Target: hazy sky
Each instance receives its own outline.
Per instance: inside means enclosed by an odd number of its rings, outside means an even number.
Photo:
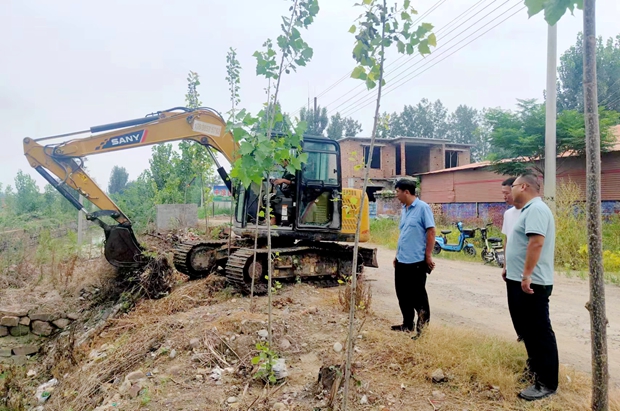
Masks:
[[[184,104],[188,70],[196,71],[201,75],[200,97],[203,104],[225,113],[230,106],[225,74],[225,57],[229,46],[237,49],[242,66],[241,105],[255,111],[265,99],[265,82],[255,76],[255,61],[251,54],[268,38],[275,39],[280,31],[281,14],[288,14],[289,0],[179,0],[174,2],[155,0],[110,0],[103,2],[59,0],[0,0],[0,54],[3,58],[0,72],[0,184],[12,184],[18,168],[33,175],[42,186],[43,180],[28,164],[23,154],[22,139],[27,136],[34,138],[86,129],[91,126],[140,117],[152,112]],[[387,67],[387,87],[381,111],[401,111],[404,104],[416,104],[421,98],[440,99],[451,111],[462,103],[478,108],[499,106],[512,109],[517,98],[541,98],[545,84],[547,27],[541,15],[529,20],[525,9],[454,54],[450,54],[521,8],[524,2],[516,0],[413,0],[420,14],[438,6],[422,20],[434,24],[438,43],[437,50],[423,61],[420,57],[397,59],[390,54],[392,65]],[[285,111],[293,113],[315,96],[332,114],[339,110],[362,122],[365,136],[370,134],[374,105],[357,107],[367,93],[356,80],[348,79],[335,84],[355,66],[351,54],[354,36],[347,31],[362,9],[354,7],[355,0],[319,0],[321,9],[315,23],[302,35],[314,50],[314,57],[309,65],[282,79],[281,100]],[[96,180],[105,188],[113,165],[125,166],[133,180],[147,167],[151,151],[149,147],[89,157],[86,164]],[[597,2],[597,33],[606,38],[619,34],[620,0]],[[575,16],[565,16],[558,26],[558,54],[572,45],[582,27],[582,12],[576,11]]]

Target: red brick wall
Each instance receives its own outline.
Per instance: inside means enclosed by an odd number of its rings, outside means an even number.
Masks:
[[[443,146],[434,146],[436,147],[431,147],[430,152],[430,166],[429,171],[433,171],[440,170],[444,169],[445,165],[445,157],[444,150]]]
[[[421,197],[428,203],[452,203],[479,202],[483,203],[504,202],[501,192],[501,184],[508,176],[501,175],[483,168],[431,174],[421,176]],[[620,200],[620,152],[602,153],[602,165],[601,196],[602,201],[615,201]],[[582,192],[585,197],[585,158],[566,158],[557,160],[557,184],[570,180],[576,183],[582,188]],[[544,195],[544,185],[541,190]]]
[[[358,141],[347,140],[340,143],[341,150],[342,172],[342,176],[343,186],[348,187],[348,179],[353,177],[356,178],[355,187],[360,189],[362,185],[359,180],[363,177],[363,169],[356,170],[355,167],[358,164],[363,164],[364,158],[364,146]],[[396,166],[395,155],[396,150],[394,145],[387,144],[385,145],[375,145],[375,148],[380,148],[381,152],[381,169],[370,169],[369,175],[370,179],[380,179],[389,178],[399,173],[395,169]]]

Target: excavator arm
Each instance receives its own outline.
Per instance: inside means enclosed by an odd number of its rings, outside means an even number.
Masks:
[[[91,155],[116,151],[181,140],[193,140],[204,146],[211,156],[218,168],[218,172],[231,192],[231,182],[224,168],[220,166],[211,148],[223,154],[230,163],[234,163],[237,146],[231,133],[226,131],[226,124],[219,114],[210,109],[196,109],[177,108],[150,115],[143,118],[92,127],[88,130],[38,139],[24,138],[24,153],[30,164],[76,208],[85,212],[89,220],[97,222],[104,230],[106,237],[106,258],[116,267],[135,267],[146,263],[141,255],[141,248],[134,236],[129,219],[107,194],[93,181],[83,169],[81,158]],[[74,196],[67,190],[67,186],[73,188],[99,208],[98,212],[88,213]],[[41,145],[40,141],[72,136],[86,133],[91,133],[88,137],[71,140],[57,144]],[[100,216],[110,216],[118,222],[118,226],[110,226],[99,220]],[[50,172],[60,180],[55,179]]]

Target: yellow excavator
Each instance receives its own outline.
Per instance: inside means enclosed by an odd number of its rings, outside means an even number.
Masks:
[[[218,173],[230,191],[236,194],[232,230],[236,235],[236,240],[210,240],[178,243],[173,248],[175,268],[193,279],[205,277],[217,267],[223,269],[228,281],[246,294],[254,276],[255,292],[259,294],[266,292],[267,257],[267,228],[263,213],[267,200],[272,205],[273,215],[271,233],[273,252],[273,279],[295,279],[320,281],[333,284],[352,273],[353,247],[342,243],[354,241],[356,226],[361,225],[360,242],[368,241],[370,236],[368,199],[366,195],[361,222],[357,218],[362,197],[362,190],[342,187],[340,148],[338,142],[321,137],[304,136],[302,149],[308,156],[308,160],[296,174],[288,176],[290,184],[271,185],[264,181],[263,186],[272,188],[270,192],[256,184],[246,188],[240,185],[232,187],[231,180],[212,150],[219,152],[232,164],[235,160],[238,147],[220,114],[209,108],[192,109],[177,107],[136,119],[92,127],[88,130],[36,139],[24,138],[24,152],[31,166],[75,207],[103,228],[105,236],[104,256],[114,266],[121,269],[135,269],[145,266],[149,260],[134,234],[130,220],[114,201],[84,172],[82,158],[91,155],[181,140],[192,140],[202,145],[208,152],[216,165]],[[359,247],[357,272],[361,272],[363,266],[377,267],[376,249]],[[98,208],[96,212],[87,212],[67,187],[74,189]],[[254,236],[257,231],[259,241],[257,256],[254,262]],[[117,222],[111,225],[104,222],[100,217],[110,217]],[[52,140],[66,140],[52,144],[40,144]],[[81,138],[75,136],[90,134]]]

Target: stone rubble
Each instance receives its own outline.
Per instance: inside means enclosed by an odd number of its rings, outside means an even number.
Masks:
[[[30,307],[0,307],[0,338],[9,336],[18,337],[22,337],[32,334],[41,337],[48,337],[69,327],[72,323],[80,318],[80,314],[72,313],[67,314],[42,311],[38,309]],[[28,344],[7,348],[0,349],[0,363],[5,363],[17,365],[27,362],[28,356],[39,353],[39,346],[31,344]]]

